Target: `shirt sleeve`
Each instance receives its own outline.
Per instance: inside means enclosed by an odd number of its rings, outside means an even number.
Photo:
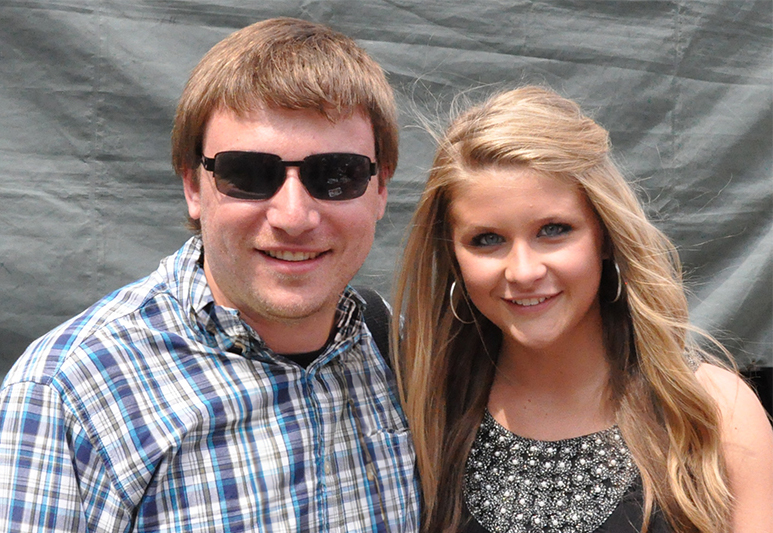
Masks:
[[[86,532],[87,527],[74,464],[74,457],[68,441],[64,409],[58,392],[45,384],[22,382],[6,386],[0,393],[0,531],[7,532],[29,531],[34,532]]]

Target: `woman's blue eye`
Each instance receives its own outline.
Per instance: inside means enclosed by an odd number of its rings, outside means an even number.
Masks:
[[[503,238],[501,236],[494,233],[484,233],[473,238],[471,243],[475,246],[490,246],[500,244],[503,242]]]
[[[556,237],[564,234],[569,232],[572,228],[567,224],[555,223],[547,224],[540,229],[539,236],[552,237]]]

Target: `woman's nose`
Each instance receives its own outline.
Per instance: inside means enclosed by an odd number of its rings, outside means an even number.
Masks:
[[[515,244],[507,258],[507,263],[505,269],[505,278],[510,283],[525,287],[530,287],[536,282],[544,277],[547,272],[547,268],[543,255],[525,244]]]

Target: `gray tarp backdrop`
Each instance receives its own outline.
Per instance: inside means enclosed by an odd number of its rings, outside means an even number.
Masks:
[[[526,82],[547,84],[582,103],[610,132],[619,162],[638,185],[654,219],[677,244],[686,267],[694,321],[716,333],[734,351],[741,366],[773,364],[771,225],[771,184],[773,35],[770,0],[446,1],[424,0],[0,0],[0,377],[30,341],[114,289],[149,273],[162,257],[175,251],[188,236],[181,184],[170,168],[169,134],[176,101],[193,66],[212,45],[234,30],[272,16],[293,16],[327,23],[357,39],[384,67],[397,92],[401,111],[401,160],[390,190],[389,210],[378,231],[376,245],[357,280],[388,292],[402,237],[431,160],[432,139],[420,126],[421,116],[446,118],[454,95],[465,90],[472,99]]]

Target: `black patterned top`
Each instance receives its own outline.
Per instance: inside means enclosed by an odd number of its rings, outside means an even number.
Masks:
[[[464,495],[466,506],[472,518],[464,532],[517,533],[533,532],[563,533],[639,532],[642,520],[642,495],[638,471],[617,426],[589,435],[557,441],[542,441],[524,438],[514,434],[503,427],[486,411],[466,464]],[[657,513],[649,528],[652,533],[664,533],[669,531],[661,515]]]

